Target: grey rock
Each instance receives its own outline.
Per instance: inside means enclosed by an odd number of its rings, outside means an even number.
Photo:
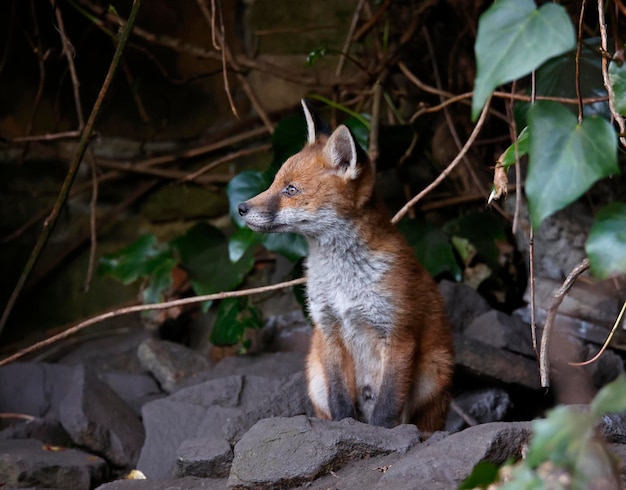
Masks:
[[[146,438],[137,467],[150,478],[161,478],[171,476],[175,470],[178,449],[185,440],[211,438],[228,441],[231,445],[236,443],[242,435],[260,419],[268,417],[300,415],[307,412],[308,404],[303,373],[297,373],[287,378],[277,379],[253,376],[233,376],[207,381],[198,385],[182,389],[166,398],[148,403],[144,406],[142,412],[146,433]]]
[[[201,478],[195,477],[183,477],[185,478],[154,480],[119,480],[107,483],[96,488],[96,490],[222,490],[226,489],[226,479]]]
[[[250,429],[235,446],[235,455],[228,483],[230,488],[278,488],[296,485],[311,480],[341,466],[350,460],[397,452],[404,453],[419,442],[419,432],[414,425],[404,425],[389,429],[372,426],[348,419],[337,422],[312,419],[305,416],[288,418],[279,417],[261,420]]]
[[[443,297],[448,318],[454,332],[463,332],[468,325],[476,318],[482,314],[492,309],[485,299],[474,289],[464,284],[443,280],[438,285],[440,291]]]
[[[467,477],[478,462],[488,461],[498,465],[510,458],[520,458],[523,446],[527,444],[531,433],[530,422],[520,422],[514,423],[496,422],[476,426],[451,435],[440,441],[425,447],[421,445],[415,447],[402,459],[394,464],[383,476],[375,488],[379,490],[414,490],[417,482],[430,490],[443,489],[447,490],[457,488],[458,484]]]
[[[138,416],[141,412],[141,406],[145,403],[160,397],[164,396],[157,383],[153,377],[147,374],[137,374],[116,372],[101,373],[101,379],[109,385],[117,394],[121,398],[132,408]]]
[[[141,471],[150,479],[168,478],[172,476],[175,465],[177,448],[184,440],[195,437],[198,429],[205,415],[206,409],[200,406],[175,401],[166,398],[147,403],[142,407],[142,413],[146,435],[137,465],[137,469]]]
[[[0,412],[22,413],[38,417],[55,415],[59,405],[65,396],[71,385],[75,368],[45,363],[13,363],[0,368]]]
[[[98,379],[96,375],[79,366],[76,370],[71,387],[60,406],[60,419],[63,426],[75,443],[104,456],[114,465],[124,467],[133,467],[137,460],[144,438],[144,431],[142,423],[129,406],[106,384]]]
[[[69,446],[73,444],[71,438],[58,420],[47,418],[36,418],[29,420],[19,420],[0,431],[0,440],[13,439],[35,439],[49,445],[58,446]]]
[[[107,473],[107,465],[103,459],[74,449],[61,448],[61,450],[46,450],[42,442],[32,439],[0,441],[0,478],[3,488],[10,487],[24,488],[29,487],[41,487],[68,490],[87,490],[104,481]]]
[[[476,317],[467,327],[463,333],[467,336],[479,340],[492,346],[497,348],[504,349],[531,357],[535,356],[532,344],[532,339],[530,326],[523,321],[519,316],[510,316],[503,312],[495,310],[491,310]]]
[[[610,443],[615,443],[626,444],[626,413],[613,413],[604,415],[599,425],[600,434]]]
[[[476,423],[481,424],[502,421],[507,414],[512,408],[512,402],[511,398],[507,392],[498,388],[487,388],[464,393],[454,398],[454,402],[463,412],[471,417]],[[446,425],[446,430],[451,433],[464,429],[468,426],[461,416],[451,407]]]
[[[472,375],[505,383],[509,383],[536,390],[540,389],[539,371],[536,362],[524,356],[499,349],[461,334],[454,334],[455,358],[457,370],[466,372]]]
[[[231,446],[225,438],[215,437],[208,437],[197,439],[187,439],[178,447],[175,475],[176,477],[193,476],[205,478],[209,477],[214,478],[223,478],[228,476],[233,458],[233,452]]]
[[[180,344],[150,338],[142,342],[137,349],[137,354],[143,368],[150,372],[158,381],[164,391],[171,393],[185,379],[195,375],[210,368],[210,363],[206,358],[194,351]]]
[[[270,417],[290,417],[305,414],[311,415],[312,411],[306,390],[306,383],[304,374],[300,372],[283,379],[274,379],[246,376],[240,404],[241,411],[239,415],[228,419],[223,427],[223,435],[233,444],[237,442],[249,428],[262,419]]]

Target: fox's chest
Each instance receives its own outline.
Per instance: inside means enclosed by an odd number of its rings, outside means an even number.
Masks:
[[[340,327],[348,337],[365,326],[374,327],[382,336],[386,333],[393,321],[393,311],[390,294],[383,285],[385,276],[389,273],[391,259],[383,254],[377,254],[354,247],[345,253],[337,254],[327,250],[311,250],[307,260],[308,278],[307,292],[309,301],[309,309],[311,316],[320,329],[328,329]]]

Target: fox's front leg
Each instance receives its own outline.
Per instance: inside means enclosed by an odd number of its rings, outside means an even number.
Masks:
[[[385,427],[393,427],[407,421],[404,413],[411,385],[412,370],[414,354],[413,343],[407,339],[403,340],[384,338],[372,338],[365,346],[370,351],[361,356],[357,356],[357,389],[358,403],[364,419],[369,424]]]
[[[354,366],[351,358],[341,339],[337,334],[324,332],[316,326],[313,332],[310,351],[307,360],[307,370],[308,392],[317,417],[322,419],[339,420],[349,417],[356,418],[355,401]]]

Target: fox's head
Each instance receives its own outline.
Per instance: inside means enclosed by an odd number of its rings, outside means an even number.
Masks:
[[[334,229],[353,214],[358,212],[371,198],[374,185],[374,170],[367,155],[359,146],[349,129],[342,124],[331,135],[320,133],[316,127],[314,117],[304,101],[302,102],[307,124],[307,143],[302,150],[285,161],[270,187],[262,193],[238,205],[238,212],[251,229],[262,232],[294,232],[313,237],[324,234],[330,227]]]

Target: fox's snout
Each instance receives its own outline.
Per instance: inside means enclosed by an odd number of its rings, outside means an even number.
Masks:
[[[248,213],[249,209],[249,208],[246,202],[242,202],[238,204],[238,211],[239,215],[243,217]]]

